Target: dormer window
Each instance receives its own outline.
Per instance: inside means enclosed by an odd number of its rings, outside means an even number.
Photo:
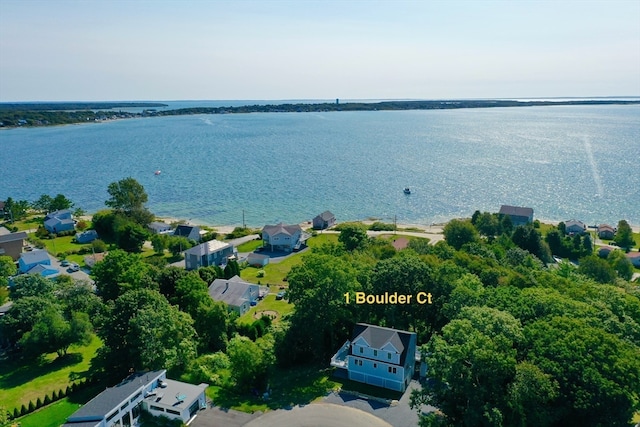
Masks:
[[[374,349],[373,354],[375,356],[379,355],[378,354],[378,351]]]

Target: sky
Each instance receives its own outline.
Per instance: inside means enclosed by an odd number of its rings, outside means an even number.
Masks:
[[[43,0],[0,0],[0,101],[199,100],[416,99],[640,96],[640,0],[609,1],[456,1],[330,1],[296,1],[122,0],[82,1]]]

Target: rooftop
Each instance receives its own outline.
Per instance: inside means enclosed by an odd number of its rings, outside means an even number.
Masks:
[[[247,290],[251,287],[258,287],[258,285],[245,282],[238,276],[235,276],[230,279],[217,279],[213,281],[208,290],[210,297],[215,300],[225,302],[226,304],[238,307],[242,305],[247,300],[244,296]]]

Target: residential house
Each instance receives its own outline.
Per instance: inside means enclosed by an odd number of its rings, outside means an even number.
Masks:
[[[267,255],[253,252],[248,255],[246,259],[247,263],[251,266],[260,268],[266,266],[269,262],[269,256]]]
[[[186,270],[194,270],[200,267],[213,266],[226,264],[228,257],[232,256],[235,251],[234,246],[228,243],[217,240],[211,240],[198,245],[189,249],[184,252],[185,260],[185,266]]]
[[[57,233],[74,230],[75,225],[73,219],[71,211],[66,209],[52,212],[46,215],[44,221],[44,225],[45,229],[51,233]]]
[[[308,233],[303,232],[300,225],[286,225],[282,223],[275,225],[268,225],[264,226],[262,232],[263,246],[268,248],[272,251],[278,251],[291,252],[300,249],[302,246],[310,236]]]
[[[91,255],[88,255],[84,257],[84,262],[86,266],[90,269],[94,267],[96,263],[102,261],[108,254],[108,252],[104,252],[102,253],[95,253]]]
[[[499,215],[505,215],[509,216],[514,227],[516,226],[525,225],[533,222],[533,209],[526,207],[519,207],[507,205],[502,205],[499,211]]]
[[[607,224],[600,224],[597,229],[598,237],[601,239],[611,240],[614,238],[615,232],[615,228]]]
[[[336,219],[334,214],[328,210],[316,216],[312,221],[314,229],[324,229],[332,227],[336,223]]]
[[[581,234],[586,232],[587,228],[587,227],[583,222],[573,219],[572,220],[566,221],[565,224],[565,230],[567,234]]]
[[[33,274],[40,275],[47,278],[52,278],[56,277],[60,275],[60,271],[56,268],[46,264],[37,264],[30,269],[25,273],[29,274]]]
[[[34,267],[39,264],[47,265],[51,265],[51,260],[47,251],[43,250],[34,250],[34,251],[22,253],[18,262],[19,266],[19,271],[22,273],[26,273]]]
[[[27,238],[27,232],[17,232],[13,233],[4,234],[0,235],[0,256],[10,256],[15,261],[19,260],[24,244],[24,242]]]
[[[626,254],[626,256],[636,268],[640,268],[640,252],[630,252]]]
[[[173,235],[176,236],[186,237],[187,239],[192,240],[196,242],[200,242],[200,228],[196,226],[180,225],[174,230]]]
[[[235,276],[230,279],[215,279],[208,288],[208,292],[211,298],[216,301],[221,301],[228,305],[230,309],[232,309],[242,315],[248,311],[252,305],[256,304],[260,295],[260,289],[259,285],[244,282],[239,276]]]
[[[163,234],[168,233],[172,231],[171,225],[164,222],[151,222],[148,226],[148,228],[152,233],[157,234]]]
[[[94,230],[88,230],[80,233],[76,233],[75,238],[77,243],[84,244],[89,243],[97,239],[98,235],[96,231]]]
[[[615,249],[617,249],[609,246],[603,246],[599,248],[597,253],[599,257],[604,258],[608,257],[609,253]]]
[[[166,370],[160,370],[143,373],[133,374],[116,386],[107,388],[67,418],[67,422],[61,427],[91,427],[132,426],[139,425],[139,419],[142,409],[146,410],[155,416],[165,416],[171,419],[178,419],[188,425],[197,415],[200,409],[206,408],[205,390],[209,384],[194,385],[166,378]]]
[[[409,384],[414,372],[416,359],[416,333],[409,332],[361,323],[357,323],[354,328],[351,340],[346,342],[331,360],[331,365],[341,369],[346,369],[348,379],[389,389],[404,392]]]

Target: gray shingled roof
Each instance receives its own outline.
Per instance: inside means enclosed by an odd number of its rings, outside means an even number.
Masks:
[[[395,329],[360,323],[355,325],[352,336],[352,342],[361,337],[368,343],[370,347],[377,349],[383,348],[387,343],[391,343],[400,353],[400,365],[404,365],[412,333]]]
[[[322,220],[327,221],[333,218],[334,218],[334,214],[327,210],[322,213],[318,215]]]
[[[528,207],[519,207],[507,205],[502,205],[500,209],[499,214],[500,214],[529,217],[533,214],[533,209]]]
[[[14,232],[16,233],[12,233],[0,235],[0,243],[11,242],[11,241],[22,240],[26,240],[27,238],[27,233],[25,232]]]
[[[302,231],[301,227],[297,224],[293,225],[286,225],[281,223],[274,225],[265,225],[263,228],[263,232],[266,232],[270,236],[278,234],[282,234],[293,235],[298,231]]]
[[[71,415],[67,420],[67,424],[71,423],[75,426],[75,422],[100,421],[120,405],[123,401],[136,392],[156,380],[167,371],[162,370],[132,375],[116,386],[108,388],[99,394]]]
[[[192,226],[182,225],[180,225],[175,229],[174,234],[175,236],[179,236],[188,237],[194,227]]]
[[[230,279],[215,279],[209,287],[208,292],[211,298],[217,301],[221,301],[231,306],[240,307],[247,299],[243,297],[247,290],[252,286],[258,286],[242,281],[241,277],[235,276]]]

